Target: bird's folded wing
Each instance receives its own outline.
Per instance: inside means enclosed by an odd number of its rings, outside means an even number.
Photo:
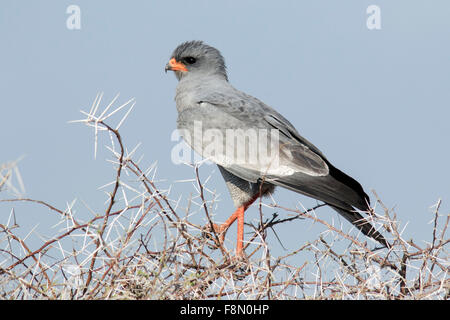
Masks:
[[[224,167],[229,171],[243,179],[254,182],[262,178],[274,180],[300,173],[313,177],[328,175],[329,169],[325,159],[318,149],[305,139],[301,137],[292,125],[274,110],[253,97],[242,98],[222,103],[216,101],[210,102],[203,99],[194,106],[185,109],[179,114],[177,122],[180,133],[191,148],[204,157]]]

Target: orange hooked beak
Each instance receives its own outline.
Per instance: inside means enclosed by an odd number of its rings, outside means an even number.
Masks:
[[[173,58],[166,64],[165,68],[165,72],[169,71],[167,70],[176,71],[182,71],[186,72],[188,71],[186,67],[183,63],[177,61],[175,60],[177,59]]]

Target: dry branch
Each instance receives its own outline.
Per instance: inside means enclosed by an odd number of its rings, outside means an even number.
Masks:
[[[12,218],[0,222],[0,298],[7,299],[441,299],[448,299],[450,288],[448,274],[447,229],[450,215],[441,213],[441,199],[434,207],[430,244],[422,245],[416,241],[402,239],[401,224],[395,213],[387,208],[375,194],[383,213],[370,215],[371,222],[378,225],[381,232],[389,237],[393,246],[389,249],[374,248],[368,243],[317,216],[315,210],[321,210],[323,203],[306,210],[291,209],[277,203],[267,204],[258,202],[259,218],[247,223],[252,231],[244,247],[248,259],[241,260],[233,259],[225,247],[214,245],[220,242],[213,226],[215,196],[207,187],[208,179],[201,181],[199,166],[194,164],[192,181],[197,194],[187,199],[183,208],[181,200],[173,201],[155,180],[153,165],[146,171],[133,157],[137,148],[129,153],[119,129],[134,105],[133,99],[110,111],[118,96],[100,113],[102,95],[98,95],[89,112],[82,112],[87,118],[78,121],[94,128],[94,153],[96,157],[99,133],[108,133],[112,142],[108,147],[113,157],[113,180],[104,187],[110,188],[104,210],[96,213],[90,220],[82,221],[75,213],[74,204],[64,210],[44,201],[25,198],[2,199],[0,204],[9,210],[20,201],[50,209],[65,227],[56,231],[52,237],[36,246],[31,245],[28,238],[19,236]],[[322,226],[324,232],[315,239],[288,250],[281,255],[274,255],[266,236],[272,233],[276,237],[280,226],[295,222],[310,222]],[[4,191],[13,171],[0,168],[0,191]],[[110,124],[111,118],[128,108],[116,127]],[[205,237],[205,229],[198,220],[210,225],[211,237]],[[293,214],[282,219],[274,210]],[[91,210],[79,205],[76,210]]]

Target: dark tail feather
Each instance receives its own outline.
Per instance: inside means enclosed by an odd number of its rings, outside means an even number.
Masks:
[[[346,210],[330,205],[330,206],[349,221],[359,229],[363,234],[376,240],[387,248],[390,248],[391,246],[383,236],[377,231],[375,229],[365,218],[358,213],[352,211]]]

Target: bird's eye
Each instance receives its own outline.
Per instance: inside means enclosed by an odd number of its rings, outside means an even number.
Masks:
[[[189,57],[191,56],[187,57],[186,57],[183,59],[185,63],[190,64],[194,64],[196,61],[197,60],[193,57]]]

